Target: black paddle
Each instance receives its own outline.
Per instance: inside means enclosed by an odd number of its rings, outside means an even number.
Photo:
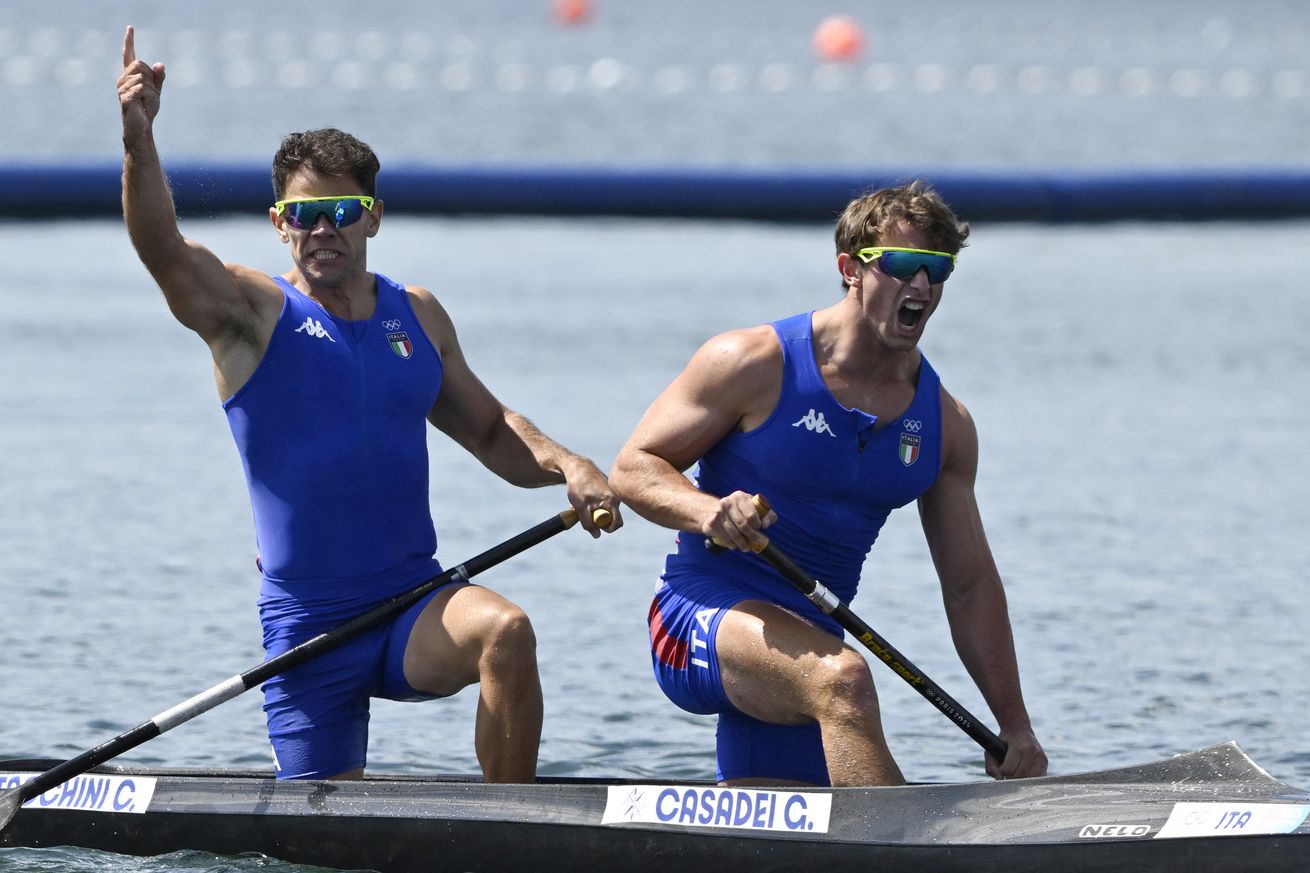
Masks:
[[[794,562],[766,538],[765,545],[756,552],[822,610],[833,617],[841,626],[966,733],[998,762],[1004,761],[1008,746],[994,733],[971,714],[846,606],[821,583]],[[760,494],[753,498],[757,512],[762,516],[771,510],[769,504]],[[725,550],[724,544],[708,539],[705,544],[714,551]]]
[[[312,638],[161,713],[132,729],[13,788],[0,794],[0,831],[5,828],[23,803],[233,698],[274,676],[306,661],[402,612],[439,587],[453,581],[465,581],[573,526],[577,521],[576,511],[568,509],[424,583],[331,630]],[[600,528],[608,529],[613,519],[608,510],[596,509],[592,518]]]

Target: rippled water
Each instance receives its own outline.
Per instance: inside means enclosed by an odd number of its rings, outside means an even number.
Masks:
[[[1310,783],[1310,760],[1299,729],[1308,695],[1299,650],[1307,613],[1301,594],[1310,548],[1299,530],[1310,501],[1305,452],[1310,303],[1286,281],[1304,262],[1306,224],[1080,228],[979,227],[924,344],[948,386],[971,407],[981,431],[980,501],[1010,594],[1029,704],[1057,771],[1105,767],[1237,737],[1277,776]],[[67,755],[81,750],[260,660],[249,514],[238,461],[214,394],[204,345],[173,322],[115,222],[6,227],[20,255],[16,280],[3,286],[0,514],[4,671],[0,749],[8,754]],[[708,334],[827,302],[834,293],[826,230],[742,224],[412,220],[390,219],[372,254],[375,267],[436,289],[455,318],[473,365],[504,401],[606,467],[647,403]],[[633,518],[620,535],[594,542],[575,530],[489,573],[482,580],[525,605],[537,623],[548,711],[541,759],[544,773],[703,776],[711,769],[712,723],[669,706],[647,676],[643,616],[669,533]],[[877,546],[855,609],[968,707],[984,712],[950,649],[932,570],[912,513],[900,514]],[[505,487],[434,432],[431,440],[434,511],[446,560],[469,556],[559,510],[561,494]],[[442,704],[376,706],[371,766],[471,772],[471,695]],[[258,694],[249,694],[139,749],[131,759],[167,765],[266,765]],[[966,739],[890,676],[882,677],[893,745],[912,779],[977,778],[976,755]],[[232,220],[189,228],[217,251],[274,270],[282,257],[263,222]],[[494,268],[513,241],[513,281]]]
[[[197,7],[136,0],[112,6],[19,0],[0,33],[0,91],[11,110],[0,133],[0,158],[115,158],[119,142],[112,86],[123,19],[140,27],[142,53],[171,65],[160,137],[168,155],[264,161],[286,129],[330,122],[364,134],[388,162],[664,163],[898,167],[1271,164],[1304,162],[1310,15],[1303,3],[1265,2],[1235,15],[1228,3],[1148,4],[941,4],[931,17],[847,3],[869,25],[870,53],[858,66],[827,68],[809,55],[815,16],[804,4],[691,3],[602,5],[592,28],[562,31],[516,2],[319,4],[311,24],[295,9],[238,2]],[[1277,778],[1310,785],[1310,751],[1302,731],[1310,687],[1303,665],[1310,429],[1310,301],[1300,287],[1310,265],[1309,224],[1124,225],[1086,227],[980,226],[923,344],[949,388],[969,406],[981,430],[980,503],[1007,586],[1029,708],[1057,773],[1129,764],[1235,737]],[[242,476],[200,342],[173,322],[116,222],[0,223],[0,671],[0,756],[71,756],[260,660],[252,538]],[[653,221],[419,220],[389,213],[370,264],[398,279],[432,287],[453,315],[473,366],[499,397],[606,467],[649,401],[709,334],[826,304],[837,292],[827,227]],[[547,712],[540,763],[543,773],[698,778],[712,774],[713,723],[667,704],[648,675],[644,610],[671,534],[632,517],[619,535],[595,542],[574,530],[490,572],[481,580],[526,606],[536,623]],[[853,607],[968,708],[987,716],[951,648],[933,572],[912,512],[889,522]],[[470,556],[564,508],[559,492],[510,489],[435,433],[431,436],[433,505],[446,561]],[[439,704],[374,706],[371,768],[473,772],[471,691]],[[877,672],[892,746],[911,780],[982,779],[971,741],[884,670]],[[128,761],[169,766],[268,766],[258,693],[250,693],[132,752]],[[283,870],[274,861],[189,855],[139,861],[87,852],[2,850],[0,869],[33,870]],[[187,227],[223,257],[280,273],[285,257],[262,220],[232,219]],[[381,71],[381,84],[360,87],[361,69]],[[306,86],[302,61],[327,78]]]

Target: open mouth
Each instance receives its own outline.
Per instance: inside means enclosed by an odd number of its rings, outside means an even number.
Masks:
[[[926,304],[921,301],[916,301],[908,300],[898,309],[898,321],[901,326],[912,329],[916,327],[921,321],[926,310]]]

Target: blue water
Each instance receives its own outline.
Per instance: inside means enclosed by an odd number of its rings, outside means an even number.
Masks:
[[[171,66],[158,135],[166,155],[265,161],[287,129],[333,122],[368,137],[388,161],[911,166],[1262,165],[1304,162],[1306,6],[1271,2],[1237,16],[1228,4],[941,3],[930,17],[849,2],[869,29],[871,52],[859,65],[830,68],[813,61],[808,40],[818,17],[803,4],[604,4],[585,30],[555,27],[543,3],[317,4],[310,24],[301,8],[128,2],[110,6],[19,2],[0,33],[0,92],[11,109],[0,132],[0,158],[114,158],[119,148],[113,82],[123,19],[139,26],[141,53]],[[1279,779],[1310,785],[1310,751],[1302,728],[1310,687],[1303,665],[1310,429],[1310,304],[1299,278],[1310,271],[1310,223],[978,227],[923,344],[950,390],[970,407],[981,433],[978,497],[1007,587],[1028,704],[1057,773],[1134,763],[1233,738]],[[117,221],[0,223],[0,704],[0,755],[72,756],[260,660],[253,540],[241,469],[219,409],[204,345],[173,322]],[[452,314],[473,366],[503,401],[606,467],[648,403],[708,335],[826,304],[837,293],[828,227],[626,220],[418,219],[390,213],[370,253],[373,268],[434,290]],[[683,714],[662,698],[649,676],[643,618],[669,534],[633,517],[620,534],[596,542],[574,530],[489,573],[481,580],[527,607],[536,624],[547,709],[540,769],[553,774],[703,778],[712,774],[713,720]],[[952,650],[934,574],[912,511],[888,523],[853,608],[969,708],[987,714]],[[446,561],[472,555],[563,508],[561,493],[508,488],[434,431],[431,437],[433,508]],[[371,768],[472,772],[473,694],[434,704],[374,706]],[[891,746],[911,780],[983,779],[971,741],[876,664]],[[170,766],[268,766],[258,694],[249,693],[129,754],[127,761]],[[268,862],[191,856],[135,861],[90,852],[0,852],[4,870],[256,870]],[[262,217],[185,224],[221,257],[280,273],[286,258]]]

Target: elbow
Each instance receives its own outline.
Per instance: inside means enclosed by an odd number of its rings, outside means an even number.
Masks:
[[[644,518],[663,524],[662,513],[667,507],[670,497],[660,467],[652,457],[643,452],[625,448],[616,458],[608,476],[610,488],[620,501]]]
[[[994,573],[979,572],[960,577],[955,583],[944,588],[944,604],[948,614],[966,617],[975,616],[982,612],[989,613],[998,609],[1001,613],[1008,613],[1006,597],[1003,584],[998,574]]]
[[[630,504],[637,491],[637,465],[634,461],[634,451],[626,447],[617,455],[608,476],[610,488],[620,500],[626,504]]]
[[[610,487],[617,498],[622,502],[627,502],[627,491],[628,481],[626,473],[626,469],[617,458],[614,464],[608,473],[608,479]]]

